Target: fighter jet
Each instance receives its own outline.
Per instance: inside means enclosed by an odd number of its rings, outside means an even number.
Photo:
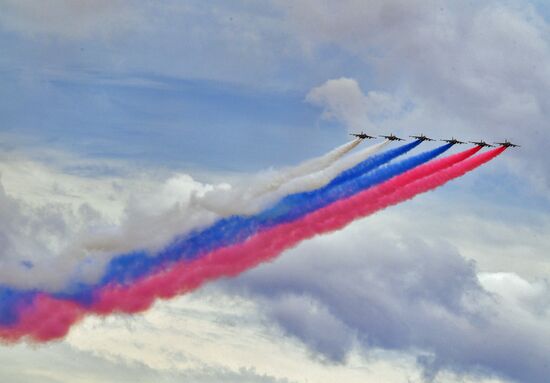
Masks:
[[[363,132],[359,133],[353,133],[349,135],[351,135],[361,139],[372,139],[376,138],[375,136],[371,136],[366,134]]]
[[[495,144],[500,146],[507,147],[520,147],[519,145],[511,143],[510,141],[506,140],[503,142],[496,142]]]
[[[404,139],[398,137],[392,134],[388,135],[381,135],[378,137],[383,137],[390,141],[404,141]]]
[[[478,142],[470,141],[470,143],[472,143],[478,146],[483,147],[493,147],[493,145],[489,144],[482,140]]]
[[[458,140],[453,137],[451,139],[447,139],[441,140],[441,141],[449,143],[454,145],[455,144],[465,144],[465,142]]]
[[[422,134],[418,136],[410,136],[408,137],[414,138],[421,141],[433,141],[435,140],[428,137],[423,134]]]

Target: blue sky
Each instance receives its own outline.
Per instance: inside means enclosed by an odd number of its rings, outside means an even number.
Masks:
[[[5,129],[35,144],[46,143],[57,149],[75,151],[84,156],[137,160],[144,164],[181,168],[183,164],[207,167],[219,170],[257,170],[262,167],[289,164],[328,149],[331,141],[344,139],[344,131],[317,124],[318,112],[303,102],[303,95],[292,92],[263,91],[235,85],[204,80],[191,80],[142,76],[138,78],[144,85],[118,84],[115,79],[96,73],[83,82],[61,79],[46,79],[35,89],[23,89],[15,84],[15,93],[21,96],[3,111],[13,129]],[[47,96],[39,103],[33,100],[42,90]],[[25,112],[30,105],[37,105],[32,114]],[[286,148],[281,156],[281,147]],[[261,145],[269,141],[271,145]]]
[[[237,278],[213,284],[196,293],[158,305],[144,316],[86,320],[61,343],[37,349],[26,345],[0,348],[1,358],[27,358],[41,366],[30,374],[23,365],[0,366],[0,376],[11,381],[71,381],[74,365],[59,362],[75,355],[86,367],[80,381],[154,379],[208,381],[293,382],[342,380],[368,382],[543,382],[549,373],[550,301],[548,245],[550,173],[548,120],[550,116],[550,9],[546,2],[521,0],[468,2],[418,0],[272,1],[122,1],[5,0],[0,3],[0,167],[0,244],[1,282],[19,283],[9,271],[12,263],[28,258],[48,265],[49,259],[62,259],[63,249],[90,230],[141,227],[132,223],[168,214],[173,203],[185,203],[194,190],[205,190],[221,182],[245,183],[266,169],[286,167],[321,154],[349,140],[349,132],[408,135],[423,133],[439,138],[497,141],[507,138],[522,145],[476,171],[436,191],[356,223],[338,233],[310,241]]]

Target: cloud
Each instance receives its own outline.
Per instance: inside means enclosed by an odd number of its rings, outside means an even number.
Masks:
[[[5,381],[20,383],[36,381],[51,383],[61,383],[66,382],[89,383],[100,381],[107,382],[149,382],[153,381],[172,382],[190,381],[198,383],[212,383],[216,382],[233,383],[239,382],[252,383],[289,383],[290,381],[258,373],[252,367],[233,370],[219,366],[191,368],[180,371],[166,371],[152,367],[146,363],[138,361],[112,357],[107,354],[98,352],[94,350],[80,350],[66,343],[60,343],[47,348],[32,349],[28,346],[20,345],[9,349],[5,348],[0,352],[5,363],[0,368],[0,378]]]
[[[64,287],[73,278],[91,283],[100,276],[106,263],[112,256],[137,249],[156,250],[164,246],[177,235],[212,221],[216,216],[192,204],[192,195],[199,196],[213,186],[198,182],[188,175],[148,169],[119,170],[124,173],[116,175],[97,174],[97,170],[109,165],[101,161],[69,159],[71,174],[54,166],[16,156],[12,159],[6,159],[0,165],[3,177],[0,181],[0,241],[3,245],[0,250],[0,283],[23,288],[27,287],[54,290]]]
[[[520,305],[505,288],[497,288],[498,275],[477,277],[475,264],[463,258],[454,248],[443,242],[432,244],[386,228],[373,227],[366,220],[341,232],[306,243],[267,266],[248,272],[240,278],[225,283],[224,288],[258,300],[268,316],[290,336],[299,339],[313,351],[334,362],[344,362],[356,343],[366,354],[377,349],[399,351],[415,355],[427,379],[435,378],[443,371],[469,376],[499,376],[517,381],[533,383],[544,382],[549,373],[548,344],[550,340],[547,310],[533,311],[537,304],[548,299],[550,292],[522,279],[517,285],[529,292]],[[298,306],[302,308],[302,315],[295,315]],[[318,322],[324,324],[319,326],[306,325]]]
[[[334,119],[344,123],[350,131],[355,132],[366,130],[368,132],[378,131],[375,125],[376,121],[392,116],[393,117],[400,112],[401,108],[398,101],[391,95],[385,92],[369,91],[366,96],[361,90],[358,83],[355,79],[342,77],[338,79],[329,80],[322,85],[311,90],[306,97],[306,101],[310,103],[324,108],[322,116],[327,119]]]
[[[543,317],[547,316],[550,311],[550,286],[549,281],[545,279],[541,279],[531,282],[512,272],[502,272],[488,273],[480,273],[479,278],[480,282],[486,290],[499,296],[505,303],[511,307],[519,307],[521,311],[526,311],[536,316]]]
[[[97,217],[97,212],[87,204],[81,205],[81,209],[74,213],[67,206],[56,204],[51,204],[47,207],[34,208],[24,204],[8,195],[0,183],[0,208],[2,215],[0,222],[0,240],[2,244],[0,252],[0,278],[3,283],[12,283],[16,285],[26,285],[30,279],[36,277],[35,273],[37,268],[41,269],[40,273],[46,279],[50,278],[54,279],[55,272],[52,268],[51,261],[55,256],[56,252],[63,247],[69,237],[76,232],[75,226],[71,226],[69,222],[78,222],[76,228],[88,219],[91,224]]]
[[[535,184],[547,190],[550,186],[550,162],[545,154],[545,142],[550,137],[546,122],[549,117],[550,70],[546,64],[550,59],[549,24],[527,3],[513,3],[485,2],[459,6],[451,2],[393,1],[362,1],[350,0],[339,2],[302,0],[282,6],[298,40],[309,49],[321,51],[328,46],[336,46],[359,58],[367,65],[372,74],[368,79],[379,89],[392,95],[396,92],[411,110],[400,119],[392,119],[384,127],[418,132],[423,130],[441,135],[452,134],[469,139],[486,138],[493,141],[507,138],[526,144],[530,148],[508,154],[510,168],[520,172]],[[368,124],[366,107],[361,114],[361,99],[349,84],[348,108],[336,102],[329,103],[331,116],[352,116],[345,121],[357,125],[361,119]]]
[[[313,357],[323,356],[329,361],[342,361],[353,345],[353,333],[343,322],[329,311],[326,306],[316,301],[311,296],[294,294],[292,295],[285,295],[276,300],[271,301],[267,306],[268,315],[278,323],[287,334],[299,334],[300,340],[304,342],[307,346],[316,351]]]
[[[301,344],[291,341],[265,321],[254,302],[207,288],[195,293],[186,295],[171,301],[156,304],[155,309],[138,316],[116,316],[105,319],[88,318],[79,326],[73,329],[66,342],[80,352],[91,353],[115,364],[134,366],[144,365],[165,379],[187,377],[186,381],[211,381],[232,382],[236,381],[267,382],[301,382],[306,381],[331,382],[340,376],[351,382],[368,382],[374,371],[383,378],[393,377],[385,372],[392,369],[373,363],[368,371],[338,366],[327,369],[325,365],[311,359]],[[389,382],[399,382],[397,378]]]
[[[110,82],[128,84],[130,79],[145,75],[218,81],[236,84],[264,84],[275,74],[286,70],[285,66],[290,56],[299,51],[292,39],[287,39],[279,17],[273,14],[273,8],[268,2],[261,8],[245,2],[209,4],[197,0],[182,2],[169,0],[158,6],[147,1],[69,0],[22,1],[8,0],[0,4],[0,39],[12,55],[3,63],[16,77],[50,79],[51,75],[68,79],[86,80],[86,74],[104,73],[113,78]],[[98,76],[97,83],[105,79]]]
[[[54,67],[65,78],[64,69],[93,68],[86,83],[95,81],[94,70],[106,70],[108,82],[121,83],[113,72],[126,72],[132,84],[135,73],[196,77],[269,86],[275,83],[312,89],[306,101],[323,108],[325,117],[343,122],[351,130],[370,130],[434,134],[438,139],[450,134],[467,139],[511,139],[524,145],[521,150],[509,151],[500,160],[521,176],[515,183],[527,178],[544,192],[550,187],[550,161],[546,151],[549,99],[549,63],[548,23],[526,3],[492,1],[467,5],[429,1],[279,1],[266,11],[251,5],[174,5],[150,14],[121,2],[50,2],[6,1],[0,6],[0,22],[6,49],[12,47],[4,61],[14,68]],[[351,226],[349,233],[311,241],[273,263],[229,283],[231,290],[252,297],[263,309],[263,313],[285,334],[305,345],[325,362],[348,363],[356,346],[367,356],[378,350],[416,355],[428,378],[448,372],[503,376],[523,382],[542,382],[548,375],[548,289],[546,283],[533,277],[546,274],[546,219],[525,223],[524,218],[545,213],[541,206],[516,207],[530,198],[510,199],[490,212],[479,202],[483,187],[477,186],[474,200],[433,212],[399,210],[398,214],[370,217],[370,225]],[[112,227],[124,221],[125,207],[138,219],[128,223],[128,238],[139,240],[145,232],[139,221],[156,223],[151,207],[137,201],[127,204],[129,190],[143,189],[143,197],[154,193],[177,226],[181,221],[188,189],[205,187],[183,175],[176,175],[162,187],[154,188],[147,177],[105,182],[80,182],[58,175],[50,183],[51,172],[23,166],[20,172],[3,173],[5,190],[0,191],[2,278],[24,284],[34,271],[25,260],[31,260],[35,270],[80,229],[84,221]],[[176,332],[160,331],[149,338],[169,339],[186,329],[182,324]],[[506,178],[482,184],[498,195]],[[242,343],[223,349],[226,359],[243,350]],[[283,354],[286,349],[263,349],[263,354]],[[24,183],[34,177],[40,187],[27,188]],[[442,236],[453,242],[457,248],[433,239]],[[420,241],[402,234],[417,231]],[[41,103],[40,96],[20,105]],[[220,344],[207,351],[218,356]],[[19,115],[11,128],[24,124]],[[106,340],[97,331],[88,337]],[[10,94],[17,95],[22,88],[14,87]],[[463,258],[476,258],[478,266]],[[244,338],[240,329],[234,339]]]

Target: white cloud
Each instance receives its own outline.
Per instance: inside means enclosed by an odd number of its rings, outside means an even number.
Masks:
[[[268,322],[255,302],[223,293],[216,289],[206,289],[202,292],[196,292],[166,303],[159,303],[151,310],[143,315],[131,317],[110,317],[104,321],[88,317],[83,324],[72,330],[66,342],[81,352],[89,352],[117,363],[127,363],[131,365],[145,365],[163,376],[187,376],[196,371],[226,371],[225,376],[219,376],[220,382],[233,381],[232,375],[242,371],[254,371],[257,379],[262,376],[279,381],[301,382],[305,381],[330,382],[340,378],[352,383],[377,381],[400,382],[403,375],[416,376],[415,367],[398,358],[391,361],[375,358],[367,362],[356,355],[347,366],[328,365],[311,356],[307,349],[300,343],[286,337]]]
[[[311,90],[306,97],[306,101],[310,103],[324,108],[322,116],[328,119],[335,119],[344,123],[350,131],[356,132],[365,130],[370,133],[380,131],[376,126],[376,122],[381,119],[388,117],[392,117],[401,112],[400,103],[393,96],[388,93],[375,91],[370,91],[365,95],[361,90],[356,80],[342,77],[338,79],[329,80],[322,85]]]
[[[38,287],[56,290],[62,287],[74,277],[87,282],[95,281],[103,270],[105,263],[114,255],[138,249],[155,250],[165,245],[177,235],[211,221],[216,216],[191,206],[191,196],[209,190],[211,186],[197,182],[188,175],[169,173],[152,169],[135,169],[117,176],[107,175],[72,175],[63,170],[15,155],[12,159],[5,157],[0,164],[1,179],[0,200],[3,247],[0,252],[0,282],[19,287]],[[90,167],[102,168],[102,161],[81,161],[73,158],[69,161],[75,169]]]

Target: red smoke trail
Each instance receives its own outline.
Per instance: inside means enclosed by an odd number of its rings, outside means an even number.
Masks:
[[[85,313],[85,309],[77,304],[72,302],[53,298],[45,293],[37,296],[34,302],[30,306],[22,307],[20,314],[21,321],[13,327],[0,328],[0,339],[10,342],[19,340],[21,337],[26,336],[35,341],[42,342],[64,337],[67,333],[71,326],[83,317]]]
[[[100,315],[114,312],[137,313],[149,308],[156,298],[169,298],[195,289],[207,282],[214,279],[233,276],[270,259],[308,238],[340,229],[355,220],[397,203],[407,200],[419,194],[436,188],[482,165],[503,152],[506,148],[498,148],[467,159],[480,149],[476,147],[468,150],[418,167],[347,199],[338,201],[314,212],[296,221],[280,225],[264,231],[242,243],[217,250],[188,263],[181,262],[163,272],[144,278],[129,286],[107,286],[100,292],[98,301],[90,310],[70,302],[56,300],[44,294],[22,312],[22,321],[14,327],[0,330],[0,336],[7,340],[16,340],[25,335],[37,341],[45,341],[65,336],[72,324],[77,321],[89,310]]]

